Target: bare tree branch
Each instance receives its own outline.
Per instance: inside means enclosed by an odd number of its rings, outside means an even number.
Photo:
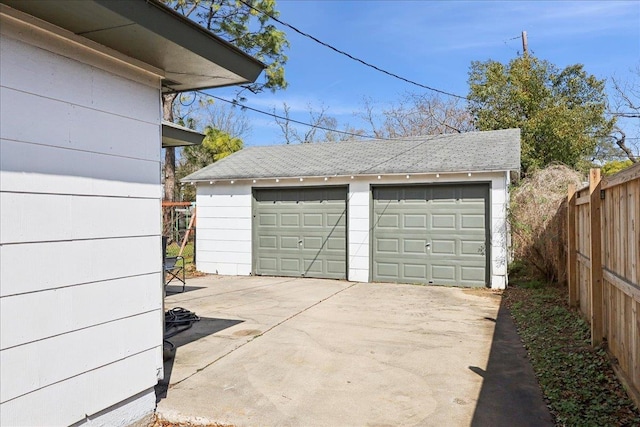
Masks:
[[[637,157],[634,154],[631,149],[628,148],[625,142],[626,138],[626,134],[618,127],[613,131],[621,135],[618,137],[614,135],[615,142],[619,147],[633,163],[637,163],[638,161]]]

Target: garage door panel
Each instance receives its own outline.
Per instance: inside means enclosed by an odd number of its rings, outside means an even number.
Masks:
[[[277,249],[278,246],[277,243],[278,240],[276,236],[260,236],[259,241],[259,247],[262,249]]]
[[[393,263],[377,263],[375,271],[376,271],[378,277],[382,278],[386,278],[394,280],[398,277],[399,273],[399,264]]]
[[[432,198],[435,203],[451,203],[456,201],[457,195],[458,187],[452,186],[432,186]]]
[[[276,271],[277,269],[277,259],[275,258],[265,258],[263,257],[258,260],[259,265],[262,270],[269,271]]]
[[[461,229],[477,229],[484,230],[485,224],[485,216],[476,214],[461,214]]]
[[[461,202],[466,203],[474,201],[482,203],[486,198],[486,187],[479,185],[473,186],[465,186],[459,187]]]
[[[278,249],[292,249],[297,250],[299,245],[299,237],[297,236],[280,236],[280,245]]]
[[[456,226],[456,214],[431,214],[431,229],[438,229],[455,230]]]
[[[337,252],[341,253],[344,252],[346,245],[346,239],[344,236],[340,237],[341,236],[336,236],[334,237],[332,236],[327,239],[326,246],[326,250],[328,251]]]
[[[403,264],[403,277],[408,280],[417,280],[423,283],[427,278],[427,266],[424,264]]]
[[[485,272],[483,268],[463,266],[461,266],[461,280],[466,281],[475,281],[484,280]]]
[[[346,267],[345,263],[341,260],[327,260],[326,263],[326,271],[333,275],[337,275],[346,274]]]
[[[296,228],[300,226],[300,218],[299,214],[295,213],[281,213],[279,216],[280,220],[280,224],[278,224],[282,227],[296,227]]]
[[[387,214],[377,215],[377,221],[376,226],[379,228],[390,228],[397,229],[400,224],[400,214]]]
[[[431,246],[430,248],[431,254],[438,255],[438,254],[447,255],[456,255],[456,242],[453,240],[431,240]]]
[[[311,227],[313,228],[318,227],[322,227],[323,225],[323,214],[321,213],[306,213],[304,214],[303,215],[303,226],[306,227]]]
[[[277,215],[275,214],[260,214],[259,217],[258,224],[262,227],[268,227],[272,226],[273,227],[277,226]]]
[[[323,260],[305,259],[304,262],[304,268],[303,275],[308,277],[315,276],[322,273],[324,269],[323,268]]]
[[[341,278],[346,278],[346,203],[347,191],[346,187],[324,188],[308,188],[268,189],[254,189],[254,264],[255,274]],[[273,238],[276,238],[276,247],[273,246]],[[272,259],[277,260],[274,268]]]
[[[484,256],[484,251],[485,241],[461,241],[461,249],[460,253],[463,255],[480,256]]]
[[[383,204],[389,201],[399,201],[401,197],[398,189],[391,187],[380,187],[376,188],[377,196],[375,199],[376,203]]]
[[[404,228],[407,229],[415,228],[420,229],[425,229],[427,222],[427,217],[426,213],[424,214],[408,214],[404,215]]]
[[[300,259],[296,258],[289,258],[285,256],[280,258],[280,264],[279,266],[281,271],[287,273],[296,274],[300,271],[301,267],[301,263]]]
[[[489,186],[485,184],[447,184],[439,185],[373,187],[372,236],[372,280],[412,283],[431,283],[470,286],[484,286],[487,282],[488,255],[485,250],[488,233],[486,222],[489,205]]]
[[[302,249],[309,250],[318,250],[322,249],[324,241],[325,240],[321,237],[315,237],[306,236],[302,237]]]
[[[398,253],[399,249],[399,239],[383,238],[379,238],[376,242],[376,251],[381,252]]]
[[[431,267],[431,281],[441,281],[443,280],[448,281],[456,281],[456,267],[451,265],[442,265],[432,264]]]
[[[327,213],[326,218],[327,226],[330,227],[334,227],[336,226],[341,227],[345,227],[346,225],[346,215],[345,215],[343,210],[343,212],[335,213]]]
[[[426,239],[411,239],[405,238],[403,241],[403,253],[408,254],[426,254],[427,244]]]

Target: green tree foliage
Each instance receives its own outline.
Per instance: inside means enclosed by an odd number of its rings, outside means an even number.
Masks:
[[[182,155],[184,161],[190,165],[196,170],[206,166],[231,154],[243,148],[243,142],[240,138],[232,136],[224,131],[211,127],[207,127],[204,132],[205,137],[201,146],[194,146],[184,147]]]
[[[276,0],[161,0],[168,6],[266,64],[266,68],[263,79],[249,84],[243,85],[237,96],[238,101],[244,101],[240,94],[244,89],[256,93],[266,90],[274,91],[287,88],[284,69],[287,59],[285,52],[289,45],[285,34],[270,23],[267,14],[276,17],[280,14],[276,9]],[[183,95],[168,94],[164,98],[164,119],[173,122],[175,117],[180,122],[189,122],[191,114],[198,114],[192,110],[200,106],[207,106],[209,100],[194,92],[194,100],[189,104],[195,108],[189,108],[185,112],[181,100]],[[165,181],[165,200],[175,200],[177,179],[181,178],[176,173],[176,148],[165,148],[165,165],[164,169]]]
[[[575,168],[583,167],[589,159],[593,157],[599,144],[604,144],[615,123],[614,119],[608,120],[605,115],[606,105],[605,82],[585,72],[581,64],[571,65],[561,70],[549,62],[526,55],[510,61],[507,65],[495,61],[473,62],[469,74],[469,107],[478,130],[492,130],[510,128],[520,128],[522,132],[522,172],[527,172],[555,162],[560,162]]]
[[[602,173],[606,176],[613,175],[635,164],[630,159],[622,161],[616,160],[605,163],[602,167]]]
[[[209,126],[204,131],[205,137],[201,145],[184,147],[182,151],[182,156],[176,172],[177,177],[180,179],[229,155],[243,148],[243,142],[240,138],[235,137],[224,131]],[[182,187],[182,199],[186,201],[195,201],[195,193],[192,186],[187,185]]]
[[[265,89],[273,91],[286,88],[287,84],[285,77],[284,66],[288,59],[285,52],[289,45],[284,32],[279,30],[271,24],[267,15],[278,17],[279,13],[276,9],[276,0],[163,0],[166,4],[267,65],[263,80],[242,87],[254,93],[260,92]]]

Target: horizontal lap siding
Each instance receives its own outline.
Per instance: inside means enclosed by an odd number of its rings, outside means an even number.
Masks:
[[[140,82],[149,80],[148,74],[132,80],[112,73],[107,59],[87,51],[65,50],[57,38],[49,51],[46,38],[34,38],[31,46],[28,32],[20,35],[26,42],[18,41],[9,24],[2,29],[0,73],[0,110],[3,116],[0,131],[0,203],[3,211],[0,220],[0,304],[1,324],[0,355],[2,374],[0,417],[6,424],[71,424],[154,386],[162,366],[162,339],[160,135],[159,79],[152,87]],[[104,69],[86,63],[105,63]],[[15,320],[29,312],[23,321]]]
[[[347,250],[349,272],[348,277],[350,281],[369,282],[369,244],[370,234],[369,215],[370,193],[370,182],[354,181],[349,185],[348,208],[348,252]]]
[[[72,377],[81,372],[88,372],[140,352],[154,349],[162,338],[162,333],[158,325],[158,313],[148,312],[69,332],[3,350],[0,354],[0,370],[3,380],[0,384],[0,393],[3,402]],[[19,366],[20,376],[10,374]]]
[[[111,363],[102,367],[34,391],[20,398],[0,404],[0,418],[5,426],[44,426],[69,425],[71,420],[83,420],[87,414],[93,414],[118,403],[140,392],[140,384],[156,383],[156,372],[148,368],[158,363],[158,352],[154,349],[131,355],[125,359],[115,360]]]
[[[213,274],[250,275],[252,263],[251,254],[251,226],[252,222],[251,207],[251,187],[247,185],[237,185],[216,184],[214,185],[198,185],[196,203],[198,211],[196,240],[198,270]]]
[[[31,243],[27,244],[0,245],[0,296],[4,297],[8,296],[49,290],[67,286],[73,286],[149,274],[160,274],[161,244],[157,235],[144,237],[126,237],[105,239]]]
[[[121,196],[158,199],[161,195],[161,188],[158,184],[159,164],[158,160],[145,160],[36,144],[26,143],[4,139],[0,141],[0,191],[31,193],[70,194],[78,195]],[[118,182],[112,179],[114,170],[118,170]],[[24,164],[29,164],[29,172],[22,171]]]

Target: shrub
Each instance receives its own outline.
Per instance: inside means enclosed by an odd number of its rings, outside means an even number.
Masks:
[[[563,165],[551,165],[544,169],[535,171],[524,179],[512,189],[509,210],[509,220],[511,229],[513,254],[521,269],[533,276],[549,282],[564,282],[566,278],[566,201],[568,186],[573,182],[579,189],[582,180],[580,173]]]

